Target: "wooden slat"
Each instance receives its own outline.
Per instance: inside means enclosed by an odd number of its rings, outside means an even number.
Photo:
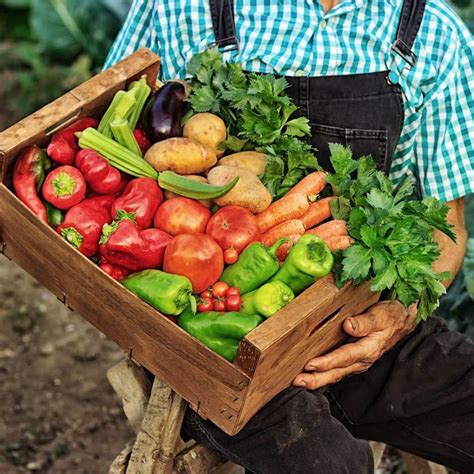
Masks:
[[[127,474],[171,474],[174,462],[175,449],[179,436],[185,409],[185,401],[174,392],[167,385],[155,378],[146,412],[130,457],[127,469]]]
[[[203,415],[216,423],[230,434],[233,430],[249,379],[238,367],[217,355],[126,289],[99,269],[93,262],[72,248],[48,226],[40,222],[13,194],[5,185],[0,184],[0,247],[4,247],[3,252],[55,294],[67,305],[76,310],[128,353],[138,362],[164,381]]]
[[[138,432],[143,420],[150,394],[152,384],[144,369],[138,366],[129,360],[123,360],[111,368],[107,372],[107,378],[115,391],[122,401],[124,412],[131,426],[135,432]]]
[[[24,147],[35,144],[43,146],[48,138],[48,132],[57,128],[59,124],[66,125],[80,116],[92,115],[97,116],[107,105],[116,91],[124,87],[127,83],[146,73],[150,84],[154,85],[160,62],[158,57],[148,49],[143,48],[106,71],[92,78],[0,133],[0,181],[5,182],[11,162]]]
[[[227,464],[227,461],[221,457],[214,451],[210,450],[201,444],[197,444],[186,449],[177,455],[175,459],[175,472],[178,474],[193,474],[212,473],[219,467]]]
[[[255,352],[260,352],[259,360],[252,375],[244,406],[240,414],[237,429],[241,429],[258,410],[282,390],[290,386],[293,379],[303,369],[305,364],[310,358],[324,353],[336,347],[347,338],[342,329],[342,322],[349,316],[358,314],[377,301],[380,295],[370,292],[370,282],[365,283],[356,288],[349,286],[340,293],[333,285],[330,279],[326,279],[320,286],[318,293],[321,297],[319,302],[315,302],[313,291],[308,292],[292,302],[277,315],[279,319],[285,318],[287,323],[277,322],[282,330],[271,337],[271,331],[255,335],[251,332],[242,344],[262,344],[263,347],[254,347]],[[330,320],[326,321],[327,316],[331,316]],[[313,309],[308,311],[308,307]]]

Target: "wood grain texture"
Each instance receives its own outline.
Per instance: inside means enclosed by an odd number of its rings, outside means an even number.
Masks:
[[[233,429],[249,379],[238,367],[220,357],[103,272],[90,260],[74,249],[51,228],[39,221],[13,194],[5,185],[0,184],[0,243],[6,256],[13,260],[52,292],[70,308],[82,314],[85,318],[133,357],[138,362],[163,380],[188,401],[201,414],[230,431]]]
[[[53,132],[59,124],[66,125],[79,117],[90,116],[98,116],[106,107],[117,90],[124,88],[126,84],[146,74],[149,79],[149,84],[154,87],[156,76],[160,65],[159,57],[147,49],[143,48],[106,71],[97,75],[0,133],[0,181],[5,182],[10,166],[14,159],[24,147],[35,144],[42,146],[46,144],[49,134]]]
[[[237,429],[241,429],[259,409],[281,391],[290,386],[293,379],[299,373],[310,358],[327,352],[341,344],[347,337],[341,328],[344,319],[362,312],[377,301],[380,295],[370,292],[370,281],[357,287],[347,286],[340,292],[334,285],[331,278],[327,278],[314,285],[268,321],[247,336],[241,345],[251,345],[260,353],[257,364],[253,367],[251,381],[239,419]],[[272,318],[277,318],[274,323]],[[239,358],[237,364],[241,363]]]
[[[155,377],[145,415],[132,450],[127,469],[127,474],[171,474],[174,462],[175,448],[179,437],[186,404],[184,400],[159,379]]]
[[[212,473],[218,468],[228,463],[227,461],[221,457],[214,451],[210,450],[201,444],[197,444],[186,449],[178,454],[175,459],[175,472],[178,474],[193,474]]]
[[[151,390],[152,383],[144,368],[138,366],[129,360],[124,360],[107,370],[107,379],[122,402],[124,412],[133,430],[137,433],[141,425],[145,413]]]

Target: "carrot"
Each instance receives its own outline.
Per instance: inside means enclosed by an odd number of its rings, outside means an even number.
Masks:
[[[347,223],[343,220],[331,220],[305,232],[311,234],[323,239],[330,237],[348,235],[347,230]]]
[[[273,227],[262,235],[262,241],[265,245],[270,246],[277,241],[280,237],[287,237],[291,235],[303,235],[305,231],[305,227],[301,220],[293,219],[284,222]]]
[[[331,251],[340,250],[344,250],[350,247],[351,245],[354,241],[351,237],[347,236],[331,236],[333,237],[328,237],[324,239],[323,239],[326,243]]]
[[[304,194],[298,193],[296,194],[286,195],[273,203],[264,211],[256,215],[259,228],[262,233],[283,222],[293,219],[297,219],[306,213],[309,207],[307,196]]]
[[[323,190],[326,184],[326,173],[321,171],[317,171],[309,174],[295,185],[287,194],[288,195],[300,193],[305,194],[310,200],[314,200],[317,195]]]
[[[308,210],[301,218],[306,228],[310,228],[330,218],[331,214],[329,204],[335,197],[327,197],[310,204]]]
[[[299,234],[293,234],[295,235],[291,235],[287,236],[291,239],[291,242],[283,243],[279,248],[276,253],[276,256],[280,262],[283,262],[287,257],[289,252],[293,246],[293,245],[297,243],[301,237],[301,235]]]

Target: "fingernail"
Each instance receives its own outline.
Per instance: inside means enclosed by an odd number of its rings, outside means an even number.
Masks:
[[[353,319],[351,319],[349,320],[353,331],[357,331],[358,328],[357,325],[356,321]]]
[[[317,369],[318,368],[314,365],[308,365],[306,369],[306,370],[311,371],[316,371]]]
[[[298,379],[300,380],[296,381],[296,385],[301,386],[306,386],[306,383],[304,379]]]

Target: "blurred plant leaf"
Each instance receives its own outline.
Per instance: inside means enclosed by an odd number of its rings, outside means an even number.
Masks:
[[[112,1],[104,0],[32,0],[32,6],[31,25],[42,51],[53,58],[68,61],[73,59],[82,51],[86,52],[92,59],[93,63],[97,66],[101,65],[121,25],[127,10],[126,6],[130,4],[129,0]]]

